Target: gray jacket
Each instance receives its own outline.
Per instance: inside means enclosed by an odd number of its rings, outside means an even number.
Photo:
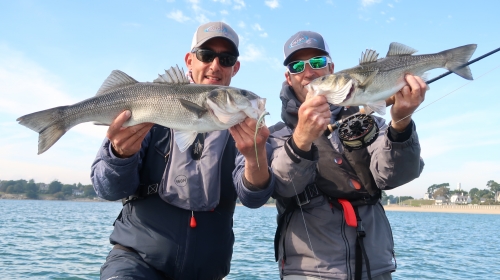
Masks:
[[[286,219],[286,225],[282,227],[281,238],[279,242],[279,265],[281,275],[302,275],[320,277],[324,279],[354,279],[356,232],[355,228],[347,226],[342,211],[331,206],[325,196],[318,196],[302,207],[302,211],[296,208]],[[380,131],[377,140],[367,148],[371,158],[370,169],[378,188],[385,190],[397,187],[419,177],[424,165],[420,155],[420,146],[414,124],[409,139],[403,142],[392,142],[388,136],[388,127],[382,118],[376,118]],[[292,136],[292,130],[289,126],[273,132],[269,140],[273,147],[271,165],[275,178],[275,192],[273,196],[277,199],[290,198],[303,191],[307,185],[312,183],[315,178],[318,155],[312,160],[302,158],[289,146],[289,151],[301,161],[295,163],[286,152],[284,145],[289,145],[286,141]],[[376,205],[358,206],[359,213],[366,233],[364,244],[370,261],[371,273],[373,277],[395,270],[394,255],[394,244],[390,225],[380,201]],[[292,113],[300,104],[292,97],[290,88],[285,85],[282,93],[283,107],[282,116]],[[330,140],[335,150],[342,153],[343,147],[339,140],[337,132],[334,132]],[[339,108],[332,106],[332,119],[339,112]],[[363,264],[363,278],[367,279],[365,268]]]

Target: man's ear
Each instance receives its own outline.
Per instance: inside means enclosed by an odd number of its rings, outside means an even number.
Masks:
[[[240,68],[240,61],[236,61],[235,65],[233,66],[233,70],[232,77],[234,77],[236,75]]]
[[[292,86],[291,79],[289,71],[285,71],[285,74],[284,72],[286,80],[289,86]]]
[[[186,53],[185,58],[185,62],[186,66],[188,69],[189,70],[193,70],[191,69],[192,65],[192,58],[193,60],[191,53],[189,52],[190,53]]]

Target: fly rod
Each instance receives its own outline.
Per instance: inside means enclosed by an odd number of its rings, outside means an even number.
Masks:
[[[494,50],[475,59],[468,62],[457,68],[458,69],[462,68],[478,61],[490,55],[499,51],[500,51],[500,48],[498,48]],[[429,84],[442,78],[454,72],[451,71],[449,71],[445,73],[430,80],[426,81],[427,84]]]

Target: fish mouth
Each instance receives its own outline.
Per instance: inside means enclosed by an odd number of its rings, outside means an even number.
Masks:
[[[352,96],[355,90],[355,86],[354,83],[353,83],[350,88],[349,92],[344,99],[343,103],[344,101],[345,103],[345,101],[350,99]]]

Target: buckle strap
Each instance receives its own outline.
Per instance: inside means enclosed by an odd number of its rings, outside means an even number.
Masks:
[[[306,205],[307,204],[314,198],[323,195],[317,186],[313,183],[314,184],[307,185],[303,192],[302,192],[296,196],[296,202],[298,206]]]
[[[132,195],[122,199],[122,202],[123,206],[132,201],[144,198],[151,195],[156,194],[158,193],[159,189],[159,183],[154,183],[156,184],[144,185],[139,185],[138,189],[135,194]]]
[[[357,229],[358,225],[356,214],[352,205],[348,200],[344,199],[338,199],[338,201],[341,205],[342,206],[345,220],[348,226],[355,227],[356,227]]]

